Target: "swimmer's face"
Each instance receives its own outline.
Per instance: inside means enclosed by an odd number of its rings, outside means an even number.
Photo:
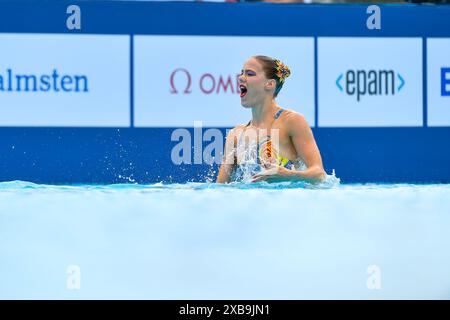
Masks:
[[[262,65],[255,58],[251,58],[246,61],[239,77],[239,81],[241,102],[242,106],[249,108],[259,104],[263,102],[268,96],[272,98],[276,83],[274,79],[268,80],[264,72]]]

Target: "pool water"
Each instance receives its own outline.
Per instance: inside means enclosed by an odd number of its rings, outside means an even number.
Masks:
[[[450,299],[450,185],[345,185],[332,180],[323,185],[268,183],[220,185],[205,183],[133,185],[134,184],[61,186],[41,185],[18,181],[0,183],[0,298],[55,299],[388,299]]]

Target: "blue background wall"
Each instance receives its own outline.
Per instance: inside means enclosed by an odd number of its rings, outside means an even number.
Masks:
[[[394,37],[450,37],[450,7],[403,5],[382,6],[382,30],[370,30],[364,28],[367,17],[365,5],[300,5],[196,3],[90,2],[8,1],[0,3],[0,33],[60,33],[115,34],[208,35],[309,36]],[[132,182],[147,183],[159,181],[176,182],[203,181],[210,171],[218,168],[205,165],[192,165],[174,166],[170,159],[170,152],[175,143],[170,141],[171,128],[128,128],[80,128],[0,127],[0,181],[24,180],[42,183],[103,183]],[[343,182],[450,182],[450,127],[427,127],[426,83],[424,83],[424,127],[332,128],[313,128],[314,133],[322,154],[325,167],[328,172],[334,169]],[[66,29],[66,7],[71,4],[78,4],[82,9],[82,31],[70,31]],[[0,106],[1,112],[8,112],[7,106]],[[426,61],[426,49],[424,45],[424,61]]]

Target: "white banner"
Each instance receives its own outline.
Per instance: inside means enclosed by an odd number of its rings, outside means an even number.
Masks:
[[[7,34],[0,34],[0,126],[63,126],[126,127],[130,125],[130,36],[90,35]]]
[[[254,55],[267,55],[280,59],[291,68],[292,74],[287,80],[277,99],[278,103],[285,108],[295,110],[303,114],[311,126],[314,124],[314,38],[274,37],[237,37],[215,36],[134,36],[134,86],[135,90],[134,101],[134,121],[136,127],[177,127],[181,126],[192,127],[195,121],[202,121],[204,126],[232,127],[247,122],[251,119],[251,111],[243,108],[240,104],[237,77],[247,59]]]
[[[428,119],[428,126],[450,126],[450,39],[438,38],[427,39],[427,95]]]
[[[318,106],[319,112],[318,121],[319,127],[366,127],[389,126],[423,126],[422,38],[345,38],[318,38]]]

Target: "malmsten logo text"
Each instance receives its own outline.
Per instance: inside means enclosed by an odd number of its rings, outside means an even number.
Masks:
[[[84,93],[89,91],[88,77],[84,75],[63,74],[54,69],[49,74],[35,74],[15,73],[13,69],[9,68],[3,71],[0,68],[0,93],[5,92],[67,92]]]

